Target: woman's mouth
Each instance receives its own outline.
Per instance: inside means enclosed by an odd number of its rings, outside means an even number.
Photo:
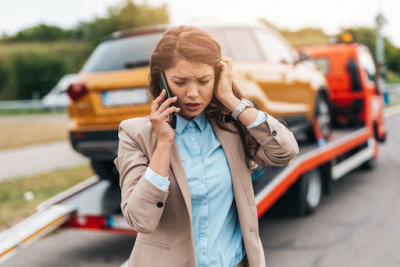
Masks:
[[[198,103],[188,103],[184,105],[188,108],[186,109],[189,109],[191,111],[195,111],[199,109],[200,108],[200,104]]]

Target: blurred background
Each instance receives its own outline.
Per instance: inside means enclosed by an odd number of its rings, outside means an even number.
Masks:
[[[263,23],[279,32],[294,48],[311,45],[326,45],[340,42],[344,33],[351,33],[354,42],[363,44],[369,48],[382,79],[386,107],[395,110],[400,102],[400,2],[396,0],[338,0],[268,1],[154,0],[150,1],[116,0],[77,0],[61,1],[39,0],[34,1],[22,0],[17,1],[1,0],[0,8],[0,233],[34,213],[36,205],[95,174],[88,159],[72,149],[68,139],[68,129],[69,119],[67,109],[69,101],[66,91],[69,85],[77,80],[77,75],[89,56],[104,37],[116,32],[144,26],[163,24],[177,25],[202,21],[208,22]],[[400,243],[392,240],[400,235],[400,217],[394,214],[389,223],[382,218],[392,212],[384,208],[387,200],[397,215],[400,211],[396,206],[399,199],[387,198],[388,194],[383,188],[376,197],[377,177],[391,177],[390,191],[399,188],[399,184],[394,177],[398,177],[399,163],[395,156],[399,149],[398,135],[399,117],[394,114],[389,120],[388,131],[392,143],[383,145],[381,167],[367,173],[350,174],[348,178],[337,184],[335,195],[323,203],[320,211],[313,216],[304,218],[278,217],[266,214],[260,221],[260,232],[270,266],[360,266],[400,266],[400,257],[394,253],[400,248]],[[56,262],[62,266],[117,266],[128,258],[134,241],[134,237],[99,233],[82,233],[72,230],[57,231],[4,263],[4,266],[23,266],[28,259],[32,266],[53,266]],[[45,260],[37,255],[53,248],[52,256]],[[368,228],[362,233],[355,231],[366,224]],[[373,246],[375,240],[369,234],[376,235],[378,249]],[[344,205],[350,208],[343,212]]]

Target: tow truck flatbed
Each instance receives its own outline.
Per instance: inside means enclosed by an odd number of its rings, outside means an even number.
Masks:
[[[38,212],[0,235],[0,262],[30,243],[26,240],[33,240],[51,231],[58,226],[90,230],[109,231],[134,235],[138,234],[125,222],[120,209],[120,190],[118,184],[114,184],[107,180],[103,180],[96,176],[94,176],[40,204],[37,208]],[[377,144],[366,127],[334,130],[331,139],[321,146],[299,142],[300,146],[300,153],[292,163],[283,167],[268,166],[261,173],[255,174],[259,177],[253,180],[253,185],[258,213],[258,217],[260,217],[306,172],[327,163],[331,163],[331,178],[338,179],[347,173],[375,155]],[[347,153],[349,157],[342,158]],[[33,227],[27,228],[27,223]]]

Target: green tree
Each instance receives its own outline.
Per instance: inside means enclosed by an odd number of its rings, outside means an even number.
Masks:
[[[29,53],[16,55],[13,62],[13,70],[15,74],[16,87],[17,91],[17,99],[29,99],[35,95],[40,98],[49,92],[56,83],[65,73],[65,64],[63,60],[54,56],[50,58],[47,54]]]
[[[371,52],[374,58],[376,58],[376,34],[375,29],[371,28],[363,27],[350,27],[348,28],[342,28],[338,34],[337,35],[337,39],[341,41],[341,36],[345,33],[349,33],[354,37],[353,41],[359,43],[363,44],[367,46]]]
[[[397,47],[393,45],[390,41],[386,40],[385,41],[384,45],[385,49],[385,52],[386,64],[388,68],[389,69],[400,74],[400,48]]]
[[[163,5],[158,7],[152,7],[146,4],[136,4],[131,0],[124,0],[115,6],[109,7],[106,17],[98,17],[92,21],[79,23],[76,28],[70,31],[70,35],[75,39],[88,41],[96,44],[104,37],[114,32],[127,30],[133,28],[168,23],[169,19],[167,11],[167,6]]]
[[[8,37],[7,40],[16,42],[31,41],[48,42],[50,41],[63,40],[68,38],[68,32],[65,30],[59,27],[42,24],[19,31],[14,37]]]
[[[7,83],[9,79],[9,75],[8,71],[5,66],[5,65],[1,60],[0,63],[0,90],[1,92]]]
[[[375,59],[376,59],[376,33],[375,29],[371,28],[363,27],[357,27],[355,28],[342,28],[340,33],[337,35],[339,39],[341,35],[348,32],[352,34],[355,42],[363,44],[367,46]],[[384,47],[385,59],[387,67],[391,70],[395,72],[400,73],[400,49],[394,45],[386,38],[384,38]]]

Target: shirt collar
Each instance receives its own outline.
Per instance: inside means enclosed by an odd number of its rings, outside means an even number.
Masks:
[[[205,129],[207,124],[207,120],[206,116],[204,112],[201,113],[193,119],[194,120],[188,121],[182,117],[177,114],[177,120],[175,132],[180,135],[186,127],[190,122],[194,122],[195,126],[196,124],[202,133]]]

